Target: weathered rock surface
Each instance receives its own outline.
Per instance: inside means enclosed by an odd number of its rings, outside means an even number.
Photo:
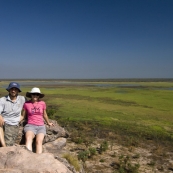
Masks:
[[[46,153],[44,152],[51,153],[55,156],[59,155],[62,151],[62,150],[66,145],[67,139],[65,138],[61,138],[63,137],[59,138],[54,141],[46,143],[43,145],[43,152]]]
[[[25,136],[23,132],[23,128],[27,122],[23,121],[20,125],[18,139],[17,137],[16,142],[15,146],[7,147],[1,147],[0,150],[0,173],[76,173],[76,171],[73,166],[69,164],[67,160],[63,158],[61,158],[61,154],[63,149],[66,145],[66,139],[69,135],[67,131],[63,128],[54,120],[49,121],[55,123],[53,124],[55,125],[50,127],[46,125],[46,134],[45,138],[43,142],[43,153],[41,154],[37,154],[28,150],[25,146]],[[33,151],[34,149],[34,144],[33,146]]]
[[[49,121],[55,124],[53,125],[55,126],[50,126],[46,125],[46,135],[44,139],[43,144],[49,142],[51,142],[55,140],[60,137],[68,138],[67,137],[69,136],[68,132],[57,123],[57,121],[53,120],[50,119]],[[18,138],[16,139],[16,143],[19,144],[25,144],[25,136],[23,132],[23,129],[26,124],[26,121],[22,121],[24,122],[20,123],[19,132]]]
[[[50,122],[54,123],[54,126],[50,126],[46,125],[46,135],[44,139],[44,142],[42,143],[45,143],[53,141],[60,137],[68,138],[67,137],[69,136],[68,132],[57,123],[58,122],[54,120],[50,120]]]
[[[1,147],[0,150],[0,173],[2,172],[5,173],[37,173],[72,173],[66,166],[59,161],[60,160],[55,159],[53,154],[49,153],[36,154],[32,152],[27,150],[25,147],[21,146],[12,146],[10,147]]]

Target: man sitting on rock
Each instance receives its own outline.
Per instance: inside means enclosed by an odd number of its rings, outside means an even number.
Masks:
[[[17,95],[19,94],[17,93],[21,92],[19,84],[15,82],[11,82],[6,90],[10,93],[8,95],[1,98],[0,99],[0,143],[2,147],[15,145],[14,144],[15,140],[18,135],[19,128],[19,124],[22,107],[26,100],[24,96]]]

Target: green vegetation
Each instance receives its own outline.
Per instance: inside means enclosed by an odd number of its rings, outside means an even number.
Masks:
[[[119,163],[120,161],[118,168],[119,169],[113,172],[116,173],[138,173],[138,172],[140,165],[138,164],[132,164],[130,160],[130,157],[128,156],[123,156],[123,155],[119,157]]]
[[[73,138],[76,143],[86,143],[86,146],[89,146],[93,138],[97,137],[101,138],[105,138],[109,140],[113,140],[117,139],[126,145],[138,146],[140,144],[140,140],[151,140],[166,145],[173,142],[173,108],[172,104],[173,88],[173,81],[151,81],[153,80],[145,81],[139,80],[138,82],[132,81],[119,81],[117,82],[113,80],[107,81],[97,81],[99,80],[85,81],[80,80],[76,82],[72,80],[72,84],[64,85],[39,86],[42,92],[46,95],[44,99],[47,104],[49,117],[57,120],[59,124],[68,129],[73,133],[74,138]],[[0,95],[2,96],[7,93],[4,87],[8,85],[9,81],[1,81]],[[29,91],[32,87],[26,86],[28,87],[21,87],[23,92],[21,94],[25,95],[26,91]]]
[[[85,151],[80,151],[78,154],[78,159],[83,161],[84,162],[89,158],[90,152],[87,150],[83,150]]]
[[[108,148],[108,142],[106,141],[102,141],[104,142],[100,145],[99,152],[101,154],[107,150]]]
[[[88,149],[80,151],[78,154],[78,159],[83,161],[84,162],[89,159],[92,158],[93,158],[93,156],[97,154],[97,149],[93,147],[89,147]],[[107,150],[108,148],[108,142],[107,141],[103,141],[100,145],[100,147],[98,149],[98,153],[101,154]],[[99,162],[103,162],[103,158],[102,161]]]
[[[99,154],[101,158],[99,159],[100,163],[105,162],[103,154],[108,148],[112,150],[113,145],[117,143],[127,146],[130,152],[133,152],[134,147],[141,146],[155,146],[153,153],[155,155],[162,156],[162,158],[167,158],[166,149],[172,148],[173,140],[173,108],[172,104],[173,90],[173,80],[167,81],[165,80],[161,81],[157,80],[139,81],[135,82],[135,80],[129,81],[124,80],[120,81],[108,80],[102,81],[96,80],[88,81],[79,80],[77,81],[71,81],[67,84],[55,85],[42,85],[44,81],[40,82],[40,86],[38,86],[45,95],[43,99],[47,104],[47,111],[49,118],[57,120],[58,123],[69,131],[71,141],[86,147],[78,151],[76,156],[69,154],[64,155],[70,164],[74,166],[77,171],[80,171],[79,160],[85,164],[86,160],[91,159],[95,159]],[[123,155],[118,158],[118,163],[112,164],[113,173],[124,173],[128,172],[135,173],[139,172],[140,165],[133,162],[133,159],[141,157],[138,153],[132,157]],[[0,81],[0,96],[4,96],[8,93],[5,89],[8,85],[10,81]],[[28,86],[22,86],[22,91],[21,95],[25,95],[25,93],[35,86],[33,80],[33,84]],[[156,159],[154,158],[148,164],[149,166],[154,167],[156,163]],[[112,159],[117,158],[117,153],[111,155]],[[97,144],[101,144],[99,146],[93,145],[95,140],[97,140]]]

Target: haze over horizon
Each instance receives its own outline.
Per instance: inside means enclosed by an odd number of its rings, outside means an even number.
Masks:
[[[1,60],[0,79],[84,79],[129,78],[173,78],[173,72],[173,0],[121,0],[86,0],[82,1],[78,0],[71,1],[71,0],[62,1],[58,0],[30,0],[26,1],[18,0],[0,0],[0,54]]]

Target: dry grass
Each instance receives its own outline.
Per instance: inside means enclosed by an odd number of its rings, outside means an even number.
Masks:
[[[74,165],[74,167],[76,171],[80,171],[81,168],[80,165],[79,161],[76,155],[68,153],[67,153],[62,156],[62,157],[66,159],[73,167]]]

